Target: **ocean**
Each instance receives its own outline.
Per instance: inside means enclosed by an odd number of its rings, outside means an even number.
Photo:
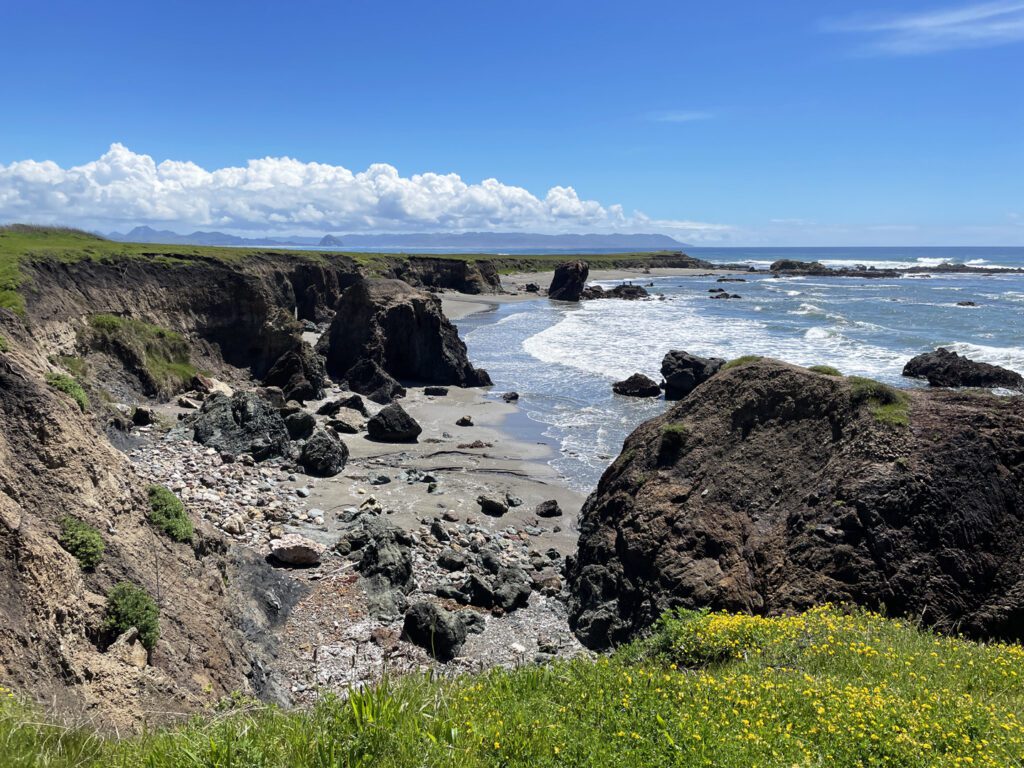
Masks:
[[[599,300],[570,305],[542,299],[506,305],[464,318],[457,323],[474,364],[487,369],[495,383],[494,396],[514,389],[536,439],[552,446],[552,464],[572,487],[589,491],[619,452],[624,438],[642,421],[664,411],[666,402],[613,396],[611,383],[639,371],[659,380],[660,361],[670,348],[728,359],[751,354],[770,356],[800,365],[829,364],[848,374],[868,376],[903,388],[922,385],[900,375],[904,363],[914,355],[945,345],[978,361],[994,363],[1024,373],[1024,275],[932,274],[890,279],[795,277],[784,278],[744,275],[749,282],[718,284],[715,277],[643,277],[648,291],[664,299],[649,301]],[[806,248],[786,249],[688,248],[686,253],[717,263],[739,263],[763,267],[780,258],[820,261],[828,266],[925,267],[951,262],[982,266],[1024,267],[1024,248]],[[708,289],[723,287],[742,296],[740,300],[709,300]],[[977,307],[957,306],[959,301],[974,301]]]

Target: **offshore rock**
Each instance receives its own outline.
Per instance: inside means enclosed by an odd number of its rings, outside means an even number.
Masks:
[[[573,261],[560,264],[556,269],[548,293],[549,299],[564,301],[579,301],[583,293],[589,272],[589,265],[583,261]]]
[[[712,376],[724,365],[725,361],[719,358],[702,358],[680,350],[673,350],[666,354],[662,362],[661,373],[665,381],[664,387],[666,400],[677,400],[689,394],[692,390]]]
[[[974,361],[955,352],[944,348],[939,348],[934,351],[916,356],[907,362],[902,372],[904,376],[927,379],[930,386],[941,387],[973,387],[1019,389],[1024,388],[1024,377],[1014,371],[995,365]]]
[[[613,392],[621,395],[633,397],[658,397],[661,393],[661,388],[657,382],[643,374],[636,373],[626,379],[613,384]]]

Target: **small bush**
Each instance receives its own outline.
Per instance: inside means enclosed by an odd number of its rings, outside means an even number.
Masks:
[[[729,361],[722,366],[722,370],[728,370],[746,364],[758,361],[762,359],[762,357],[757,355],[745,355]]]
[[[660,439],[658,461],[660,465],[672,464],[678,456],[686,440],[688,429],[685,424],[678,422],[671,422],[662,425],[660,432]]]
[[[179,542],[187,542],[191,540],[193,533],[193,526],[184,507],[183,503],[169,490],[165,487],[160,485],[151,485],[148,490],[150,509],[147,517],[151,523],[164,532],[172,539]]]
[[[808,368],[809,371],[824,375],[836,377],[841,377],[842,375],[841,371],[834,367],[826,365],[815,365]]]
[[[159,636],[159,610],[153,598],[143,589],[129,582],[120,582],[107,595],[106,617],[103,626],[105,630],[115,637],[134,627],[138,630],[140,640],[146,649],[151,650],[155,645]]]
[[[82,412],[86,412],[89,408],[89,399],[84,389],[78,381],[69,375],[52,372],[46,375],[46,381],[49,386],[68,395],[74,399],[79,406]]]
[[[851,376],[847,378],[851,385],[851,396],[855,404],[867,403],[870,407],[872,415],[877,423],[892,426],[909,426],[909,398],[906,394],[891,386],[867,378]]]
[[[115,354],[123,360],[129,360],[143,368],[147,376],[151,378],[151,389],[177,390],[189,383],[197,371],[190,361],[190,347],[188,341],[180,334],[140,320],[107,314],[93,315],[89,320],[93,333],[93,343]]]
[[[50,359],[51,363],[61,366],[77,379],[81,380],[85,377],[86,371],[86,363],[83,358],[75,356],[60,355]]]
[[[7,340],[3,335],[0,335],[0,353],[6,353],[9,348]]]
[[[98,530],[83,521],[69,515],[62,518],[60,522],[60,535],[58,540],[61,546],[78,560],[82,570],[92,570],[99,564],[102,559],[105,547],[103,539]]]

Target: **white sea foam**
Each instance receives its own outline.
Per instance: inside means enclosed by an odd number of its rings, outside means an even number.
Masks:
[[[966,342],[954,342],[952,343],[938,345],[950,349],[975,361],[988,363],[1004,367],[1024,375],[1024,347],[1003,347],[982,345]]]
[[[698,299],[667,302],[620,302],[604,301],[585,304],[583,310],[569,313],[558,323],[526,339],[522,349],[542,362],[564,365],[615,380],[639,371],[652,374],[658,371],[664,354],[671,349],[683,349],[694,354],[730,358],[753,354],[775,357],[801,365],[811,365],[826,361],[849,373],[896,376],[909,354],[905,351],[893,351],[845,336],[836,325],[815,326],[800,334],[773,333],[763,321],[746,318],[722,317],[708,311]]]

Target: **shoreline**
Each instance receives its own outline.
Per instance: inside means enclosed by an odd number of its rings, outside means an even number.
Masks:
[[[470,294],[453,291],[445,291],[438,294],[442,303],[442,310],[448,319],[454,321],[464,319],[470,315],[495,310],[498,306],[546,298],[546,289],[554,270],[540,272],[527,272],[501,275],[502,293],[482,294]],[[698,276],[714,276],[742,274],[742,270],[726,269],[667,268],[599,269],[591,270],[586,283],[614,281],[639,280],[655,278]],[[521,289],[528,283],[535,283],[541,287],[541,292],[526,292]]]

